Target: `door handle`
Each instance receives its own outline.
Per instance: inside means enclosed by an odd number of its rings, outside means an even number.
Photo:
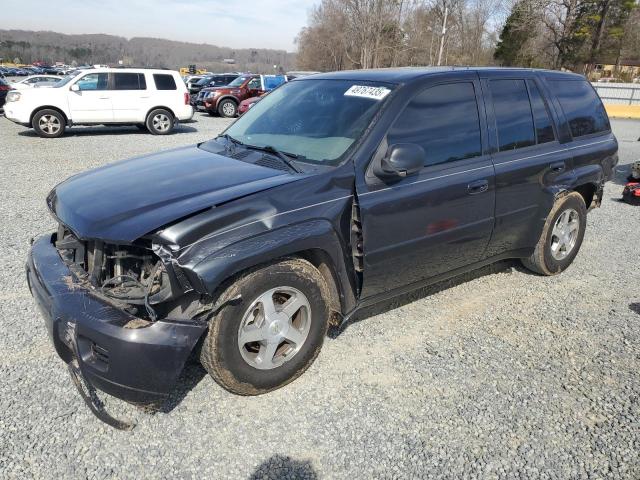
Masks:
[[[110,97],[99,97],[99,99],[110,99]]]
[[[558,173],[563,172],[565,169],[565,162],[554,162],[556,163],[552,163],[550,166],[551,171]]]
[[[468,184],[467,189],[468,193],[472,195],[482,193],[487,191],[489,186],[489,184],[488,180],[478,180]]]

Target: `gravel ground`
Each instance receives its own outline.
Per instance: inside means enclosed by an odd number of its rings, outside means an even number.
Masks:
[[[344,478],[377,477],[497,478],[640,478],[640,348],[640,272],[638,268],[640,209],[618,202],[629,162],[640,157],[640,122],[613,121],[620,144],[621,165],[617,180],[607,185],[603,206],[591,213],[583,248],[571,269],[551,279],[529,274],[515,263],[507,262],[376,308],[341,332],[328,338],[317,361],[306,374],[289,386],[261,397],[238,397],[223,390],[196,364],[188,366],[171,401],[162,412],[150,414],[111,398],[107,404],[117,416],[137,419],[138,425],[132,432],[119,432],[97,421],[83,404],[49,342],[44,325],[26,287],[23,265],[30,237],[55,227],[43,201],[50,188],[71,174],[121,158],[201,141],[217,133],[228,122],[198,114],[195,123],[183,125],[173,136],[155,137],[131,128],[84,128],[58,140],[39,139],[31,132],[0,118],[0,214],[3,228],[0,232],[0,478]]]

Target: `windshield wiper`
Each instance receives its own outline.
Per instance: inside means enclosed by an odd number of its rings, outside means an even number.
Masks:
[[[293,163],[288,157],[297,158],[297,155],[283,152],[270,145],[262,146],[257,146],[245,144],[241,144],[246,148],[262,151],[273,154],[281,160],[292,170],[297,173],[302,173],[302,170]]]
[[[239,145],[244,145],[245,144],[226,133],[224,134],[222,134],[215,138],[223,138],[230,142]]]

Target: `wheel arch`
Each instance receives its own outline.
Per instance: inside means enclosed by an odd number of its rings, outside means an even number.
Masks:
[[[317,268],[327,283],[331,297],[330,302],[331,309],[340,315],[355,307],[355,294],[354,283],[341,241],[330,222],[323,220],[312,220],[304,223],[289,226],[267,232],[233,244],[212,253],[189,269],[199,290],[215,297],[239,275],[251,269],[255,269],[281,259],[294,257],[306,260]]]
[[[147,122],[150,114],[155,110],[160,109],[166,110],[171,113],[175,120],[176,117],[175,112],[170,108],[165,106],[159,105],[151,108],[146,112],[144,121]]]
[[[37,113],[38,113],[43,110],[53,110],[59,112],[63,117],[67,126],[68,125],[70,124],[69,119],[66,113],[61,108],[54,106],[50,105],[46,105],[44,106],[40,106],[33,110],[30,116],[29,120],[29,124],[32,125],[33,121],[33,119]]]
[[[575,186],[572,190],[578,193],[582,196],[586,206],[588,210],[589,209],[593,201],[597,191],[599,187],[595,183],[591,182]]]

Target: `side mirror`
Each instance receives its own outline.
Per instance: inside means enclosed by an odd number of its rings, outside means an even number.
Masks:
[[[72,86],[71,84],[70,90],[75,92],[80,91],[80,88],[78,84],[73,84]]]
[[[385,155],[373,171],[376,176],[383,178],[398,177],[402,178],[419,172],[425,164],[426,154],[424,150],[420,145],[408,143],[390,145]]]

